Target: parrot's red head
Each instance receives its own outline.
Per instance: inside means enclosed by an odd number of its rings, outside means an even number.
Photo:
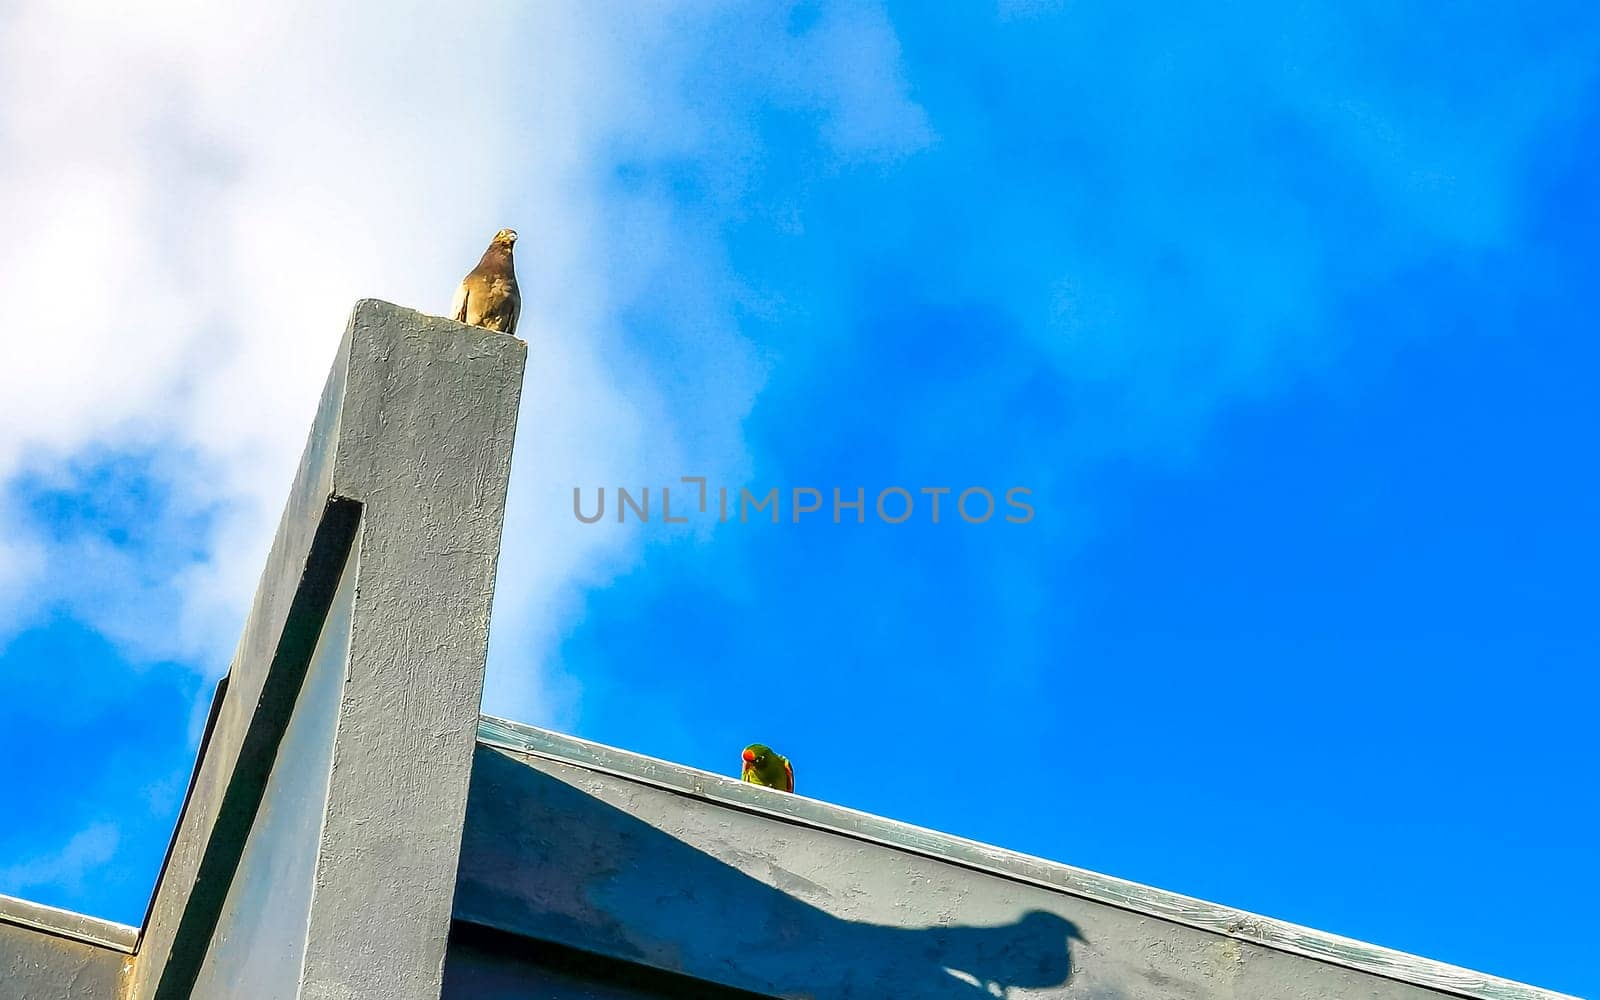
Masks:
[[[742,751],[741,779],[747,782],[777,788],[789,792],[793,791],[793,770],[787,759],[764,744],[751,744]]]

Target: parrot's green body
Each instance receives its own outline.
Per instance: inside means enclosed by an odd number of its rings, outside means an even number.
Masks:
[[[788,759],[763,744],[751,744],[742,753],[741,781],[747,782],[790,792],[794,792],[794,776],[792,767]]]

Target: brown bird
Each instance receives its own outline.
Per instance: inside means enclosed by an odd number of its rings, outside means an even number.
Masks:
[[[514,335],[520,312],[520,295],[515,277],[512,250],[518,234],[510,229],[503,229],[496,233],[478,264],[460,283],[451,306],[451,317],[459,322]]]

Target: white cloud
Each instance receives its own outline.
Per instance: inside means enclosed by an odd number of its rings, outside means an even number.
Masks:
[[[115,856],[120,840],[119,828],[114,824],[96,823],[75,834],[60,850],[32,858],[0,869],[0,890],[11,894],[44,885],[63,887],[71,892],[81,891],[83,880],[86,875],[110,861]]]
[[[606,191],[616,151],[728,159],[721,178],[732,192],[755,137],[685,93],[709,71],[698,38],[742,31],[745,83],[817,109],[820,127],[843,157],[898,157],[930,140],[923,113],[905,97],[893,34],[881,13],[824,14],[814,30],[792,35],[778,12],[759,20],[705,15],[585,4],[280,4],[252,8],[177,0],[126,7],[87,1],[25,0],[0,12],[0,215],[10,223],[0,250],[0,327],[8,362],[0,371],[0,482],[119,448],[183,456],[160,464],[175,497],[215,513],[196,559],[151,573],[92,537],[61,544],[25,535],[25,512],[0,509],[0,591],[19,626],[38,607],[62,604],[140,656],[187,656],[215,675],[231,649],[349,306],[366,295],[436,311],[496,227],[516,225],[530,363],[499,591],[489,707],[530,717],[548,716],[554,644],[581,612],[582,591],[630,565],[641,541],[633,531],[581,526],[569,515],[571,486],[648,482],[689,473],[736,477],[746,461],[739,425],[764,376],[728,309],[736,290],[716,244],[715,217],[680,218],[664,199]],[[670,265],[680,318],[670,326],[683,367],[664,374],[632,359],[620,317]],[[848,76],[813,78],[843,54],[852,62]],[[93,585],[61,567],[91,565]]]
[[[32,584],[45,570],[47,563],[42,547],[33,539],[16,530],[0,535],[0,650],[4,649],[6,638],[22,623],[27,621],[36,609]],[[11,525],[20,521],[0,502],[0,524]]]
[[[2,32],[0,211],[16,235],[0,251],[0,329],[6,330],[8,362],[0,382],[0,476],[28,466],[47,468],[89,448],[169,446],[195,454],[193,467],[169,469],[183,492],[223,504],[207,560],[186,570],[179,629],[144,635],[141,652],[215,657],[230,644],[346,312],[354,299],[371,293],[426,307],[447,296],[455,275],[498,221],[505,149],[481,116],[507,112],[508,99],[486,101],[472,78],[411,71],[429,27],[426,19],[338,17],[308,4],[274,8],[275,19],[186,3],[142,5],[136,12],[101,4],[24,3]],[[75,551],[50,553],[57,572],[83,558],[103,571],[101,587],[131,598],[139,567],[108,564],[113,552],[89,539]],[[476,153],[468,156],[433,132],[441,103],[461,105]],[[70,602],[129,622],[117,639],[152,626],[114,598]],[[510,19],[487,8],[473,12],[490,40],[504,37]]]

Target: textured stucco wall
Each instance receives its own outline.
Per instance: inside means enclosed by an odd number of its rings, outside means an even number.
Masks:
[[[311,1000],[348,997],[429,1000],[438,996],[484,676],[492,602],[527,346],[515,338],[376,303],[364,303],[351,319],[350,377],[346,392],[334,490],[363,502],[359,576],[352,614],[348,678],[342,696],[317,868],[301,995]]]
[[[1091,899],[818,826],[542,756],[480,745],[475,765],[456,901],[457,919],[768,995],[798,997],[978,1000],[982,996],[1131,1000],[1148,997],[1238,1000],[1428,1000],[1463,994],[1443,992]],[[768,790],[736,788],[721,797],[801,810],[804,802]],[[815,811],[845,825],[868,818],[817,804]],[[667,772],[672,766],[636,761],[628,765],[642,775]],[[708,786],[703,777],[682,781],[698,794]]]
[[[233,1000],[247,992],[250,1000],[296,1000],[304,958],[320,832],[326,805],[338,712],[347,672],[355,584],[359,574],[359,551],[350,555],[273,766],[262,801],[192,995],[193,1000]]]
[[[46,933],[35,929],[0,922],[0,1000],[116,1000],[124,967],[130,957],[124,952]]]
[[[135,963],[128,1000],[186,1000],[198,982],[204,995],[257,996],[248,983],[228,982],[242,967],[274,966],[273,996],[432,1000],[438,993],[487,645],[488,624],[526,351],[522,341],[372,300],[358,302],[342,339],[247,622]],[[350,574],[349,651],[337,691],[323,692],[312,656],[351,548],[360,556]],[[290,718],[331,709],[336,713],[289,740]],[[264,888],[278,872],[293,876],[287,899],[275,900]],[[251,942],[262,942],[276,962],[264,962]]]
[[[226,681],[219,688],[197,768],[142,932],[15,900],[0,900],[0,1000],[111,997],[122,979],[118,1000],[347,1000],[435,1000],[439,993],[486,657],[489,619],[526,353],[523,341],[372,300],[357,303],[341,340]]]

